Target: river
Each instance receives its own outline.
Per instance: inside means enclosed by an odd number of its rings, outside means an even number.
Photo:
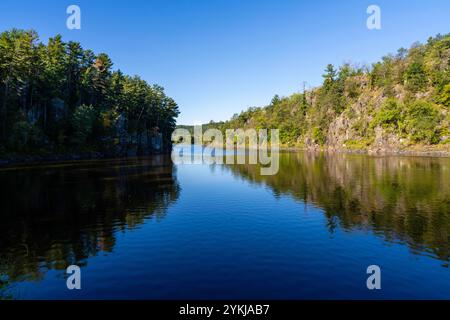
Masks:
[[[336,155],[293,152],[280,154],[279,172],[272,176],[261,176],[258,165],[174,165],[170,156],[158,155],[142,158],[84,161],[0,169],[0,297],[6,299],[365,299],[450,299],[450,159],[418,157],[373,157],[362,155]],[[82,290],[67,290],[65,269],[70,265],[80,265]],[[368,290],[366,283],[370,264],[381,268],[381,290]]]

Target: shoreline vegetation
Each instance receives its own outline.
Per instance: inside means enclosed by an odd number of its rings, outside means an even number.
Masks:
[[[0,163],[45,159],[68,159],[135,156],[171,151],[171,135],[176,126],[176,119],[179,114],[178,106],[174,100],[166,95],[162,86],[149,84],[138,76],[127,76],[119,70],[113,70],[113,63],[106,53],[97,54],[74,41],[64,42],[60,35],[50,38],[47,43],[42,43],[35,31],[13,29],[0,33]]]
[[[203,130],[214,129],[220,130],[224,136],[227,129],[279,129],[280,143],[281,147],[294,150],[323,150],[335,152],[362,153],[377,155],[421,155],[450,156],[450,34],[430,37],[426,44],[415,43],[408,49],[400,48],[396,54],[390,54],[370,66],[360,66],[346,63],[338,68],[330,64],[326,67],[321,86],[306,90],[306,84],[303,85],[303,90],[285,98],[275,95],[269,105],[262,107],[254,107],[235,115],[229,121],[217,122],[212,121],[202,126]],[[192,133],[193,126],[181,125],[177,127],[187,129]]]

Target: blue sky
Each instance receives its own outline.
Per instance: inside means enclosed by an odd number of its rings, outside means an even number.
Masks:
[[[202,123],[211,120],[226,120],[236,113],[251,106],[261,106],[267,104],[275,94],[287,95],[300,90],[304,80],[312,87],[321,83],[323,70],[328,63],[339,65],[345,62],[370,63],[378,60],[387,53],[394,52],[400,47],[408,47],[416,41],[425,42],[429,36],[450,32],[450,0],[370,0],[321,1],[277,0],[134,0],[121,1],[101,0],[0,0],[0,31],[14,27],[37,30],[43,41],[56,34],[62,34],[64,39],[79,41],[86,48],[108,53],[117,67],[129,75],[138,74],[150,83],[157,83],[165,87],[167,94],[177,101],[182,112],[178,122],[182,124]],[[72,4],[80,5],[82,15],[82,30],[68,30],[66,26],[66,8]],[[370,30],[366,29],[367,7],[373,3],[381,7],[382,30]]]

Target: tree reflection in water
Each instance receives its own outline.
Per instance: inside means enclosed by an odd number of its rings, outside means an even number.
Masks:
[[[259,165],[234,165],[226,166],[234,175],[257,184],[264,184],[271,188],[276,197],[286,195],[322,208],[328,222],[328,228],[331,234],[338,225],[348,231],[356,228],[369,230],[391,242],[396,241],[407,244],[413,252],[426,253],[443,261],[448,265],[450,249],[450,158],[400,157],[371,157],[359,155],[344,155],[301,153],[280,153],[280,169],[277,175],[261,177]]]
[[[169,156],[155,156],[141,159],[90,161],[25,168],[0,169],[0,181],[2,188],[0,195],[0,298],[10,298],[12,287],[22,280],[43,280],[48,270],[63,270],[70,264],[85,265],[94,263],[87,259],[102,253],[119,252],[117,233],[142,226],[146,219],[162,219],[171,205],[179,199],[180,191],[175,168]],[[439,158],[386,157],[300,153],[281,153],[280,158],[280,170],[276,176],[261,176],[259,165],[213,165],[211,171],[219,168],[241,180],[270,187],[275,197],[288,197],[322,209],[330,234],[338,229],[350,232],[362,229],[387,241],[406,244],[412,252],[438,259],[448,266],[450,249],[450,159]],[[178,203],[182,206],[173,210],[185,210],[196,206],[208,213],[217,210],[227,210],[231,199],[221,198],[220,207],[201,207],[204,194],[214,193],[212,181],[201,176],[195,190],[186,190],[187,198],[194,202]],[[150,235],[149,239],[157,239],[158,247],[168,248],[166,259],[173,262],[179,258],[172,254],[179,249],[177,241],[167,243]],[[189,217],[183,216],[181,231],[186,238],[190,236]],[[185,168],[188,177],[196,177],[197,168]],[[179,271],[175,262],[170,270],[175,276]],[[151,266],[153,257],[149,255],[144,262]],[[217,263],[216,261],[200,260],[199,264]],[[208,228],[205,223],[193,227]],[[200,172],[207,172],[209,168],[201,168]],[[351,252],[351,248],[344,248],[345,253]],[[177,226],[169,229],[176,233]],[[234,211],[239,219],[239,209]],[[191,185],[185,179],[182,184]],[[221,237],[218,243],[226,243]],[[154,274],[161,270],[155,267]],[[256,200],[249,198],[249,204]],[[205,230],[205,237],[211,235]],[[230,178],[229,183],[237,183]]]
[[[94,256],[101,252],[113,252],[116,240],[115,235],[117,231],[132,229],[143,223],[145,219],[162,219],[168,207],[178,199],[180,190],[170,157],[162,155],[141,159],[86,161],[37,167],[4,169],[0,171],[0,222],[0,292],[5,292],[8,283],[23,280],[40,280],[48,269],[64,269],[70,264],[84,265],[89,257]],[[6,293],[0,294],[0,298],[7,298]]]

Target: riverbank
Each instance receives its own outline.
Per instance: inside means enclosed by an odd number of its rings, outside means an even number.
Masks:
[[[44,154],[22,155],[15,154],[13,155],[0,156],[0,168],[5,167],[17,165],[26,165],[31,164],[36,165],[52,163],[64,162],[68,161],[89,160],[105,159],[109,158],[113,158],[118,157],[112,154],[106,154],[98,152],[89,152],[85,153],[63,154]]]
[[[314,153],[321,152],[332,154],[363,154],[371,156],[398,156],[421,157],[450,157],[450,145],[447,149],[443,149],[430,146],[420,148],[396,149],[353,149],[313,146],[315,147],[293,147],[281,146],[279,151],[286,152],[310,152]],[[89,152],[83,153],[60,154],[30,155],[14,155],[0,156],[0,168],[18,165],[37,165],[73,161],[112,159],[126,158],[131,156],[118,155],[111,153]],[[163,154],[168,152],[155,152],[151,154]]]
[[[290,146],[282,145],[278,148],[281,152],[320,152],[338,154],[362,154],[372,156],[406,156],[429,157],[450,157],[450,144],[445,145],[417,145],[401,148],[397,148],[386,146],[375,147],[373,146],[362,149],[360,148],[352,148],[329,146],[312,145],[308,146]],[[213,147],[217,147],[217,145],[212,145],[204,144],[204,146]]]
[[[441,146],[421,146],[420,148],[416,146],[405,149],[374,148],[368,149],[353,149],[345,148],[325,147],[316,145],[316,146],[303,147],[299,146],[294,147],[281,145],[278,150],[281,152],[299,152],[316,153],[339,154],[346,154],[365,155],[377,157],[390,156],[420,157],[433,157],[450,158],[450,146],[444,150]],[[204,144],[203,147],[218,148],[218,145],[212,145]],[[245,149],[250,150],[247,146]]]
[[[283,147],[283,146],[279,149],[283,151],[294,152],[298,152],[302,151],[307,152],[317,152],[349,154],[363,154],[371,156],[400,156],[423,157],[450,157],[450,145],[446,148],[437,148],[433,146],[420,147],[414,147],[402,149],[389,149],[381,148],[359,149],[340,148],[315,146],[313,147]]]
[[[53,154],[48,154],[20,155],[14,155],[0,156],[0,168],[15,166],[28,165],[44,165],[55,163],[70,162],[77,161],[100,160],[110,159],[131,158],[137,157],[137,155],[121,155],[112,153],[90,152],[85,152],[83,153]],[[145,155],[150,155],[163,154],[168,152],[152,152]]]

